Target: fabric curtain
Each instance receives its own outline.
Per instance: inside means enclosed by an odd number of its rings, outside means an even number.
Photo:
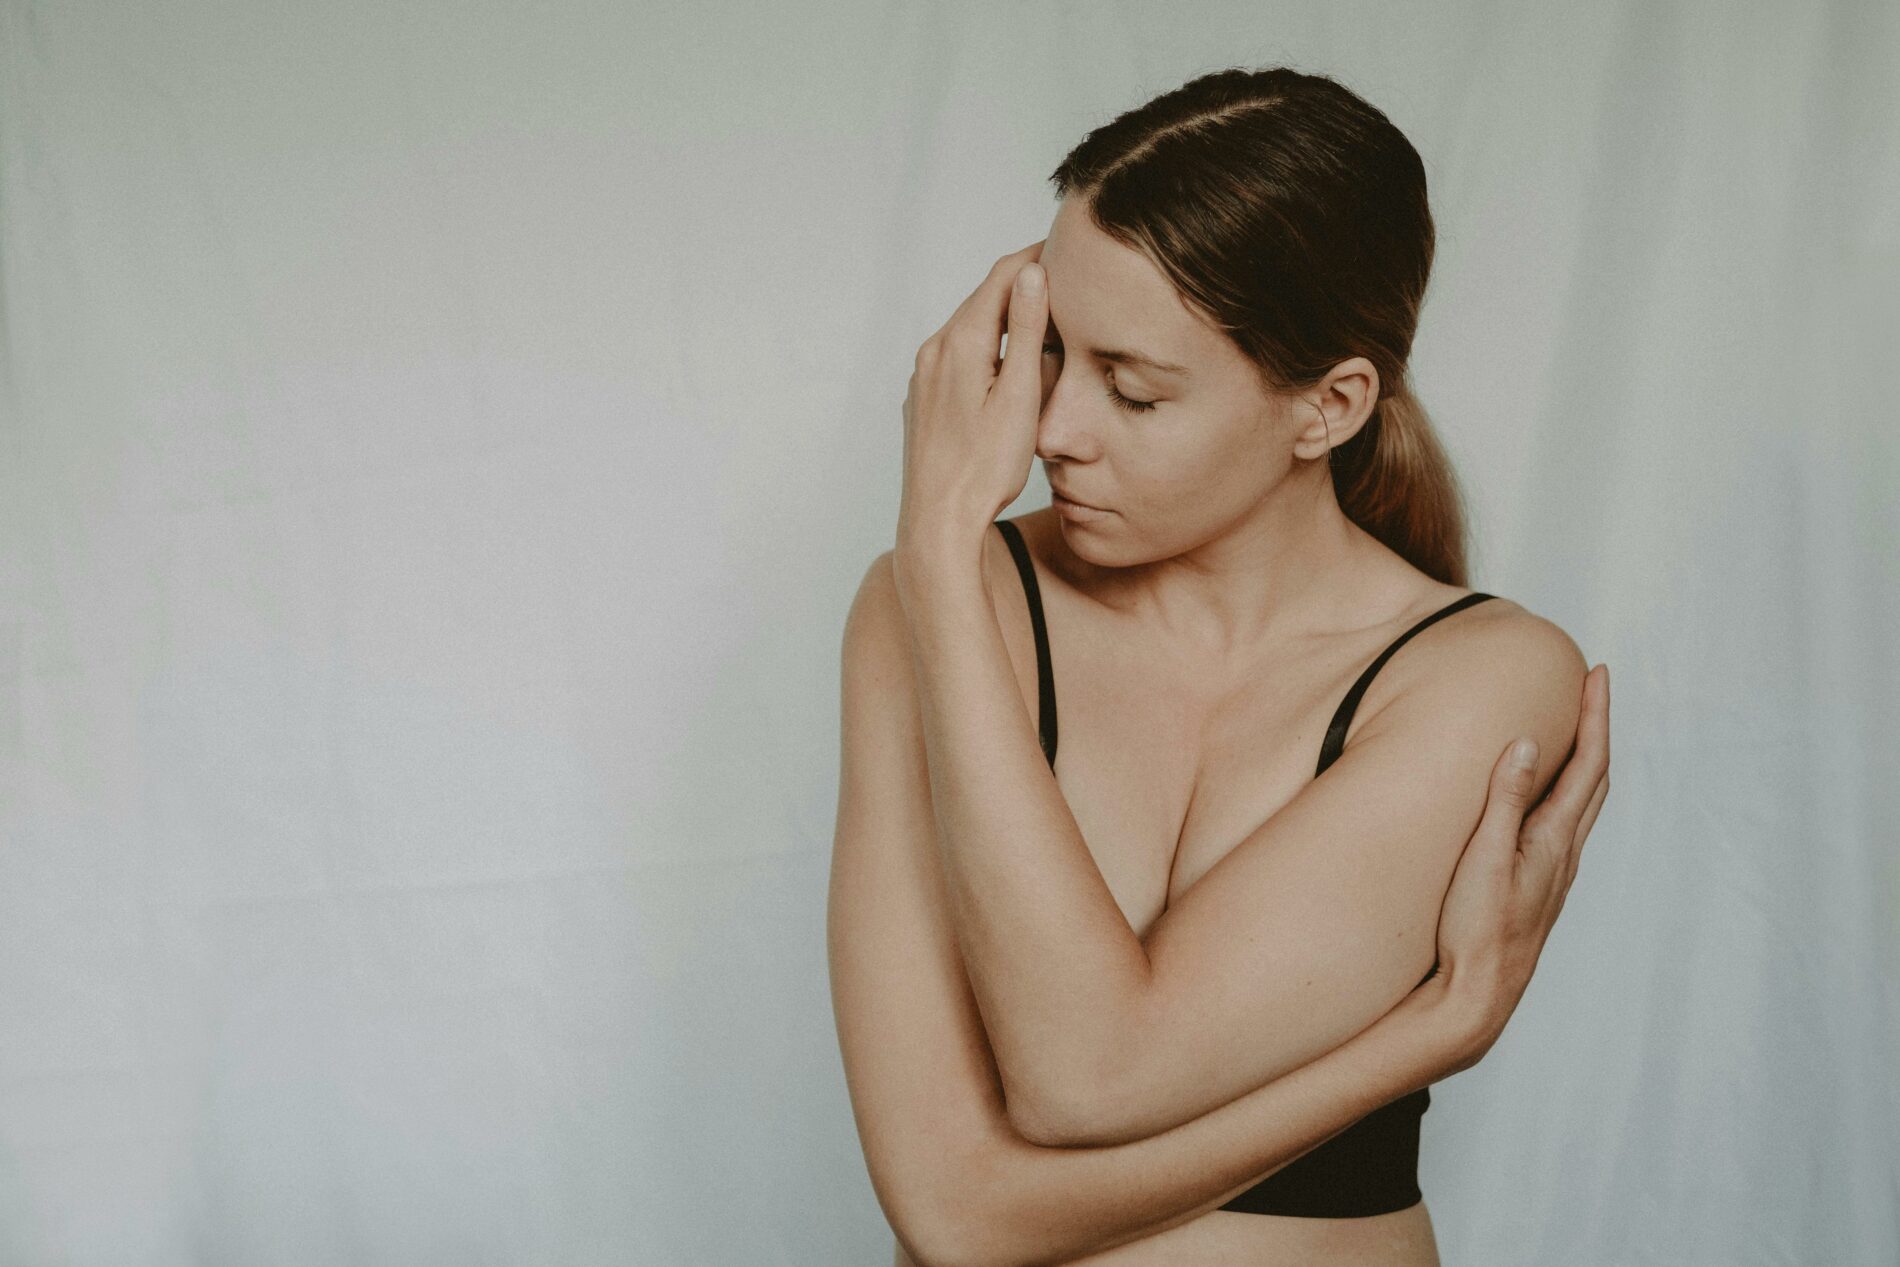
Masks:
[[[884,1263],[892,1247],[853,1130],[827,991],[823,912],[837,789],[839,635],[856,582],[893,537],[911,356],[998,257],[1048,232],[1051,169],[1092,126],[1207,69],[1285,64],[1333,75],[1388,113],[1427,161],[1439,252],[1411,370],[1472,504],[1473,581],[1558,623],[1615,675],[1613,793],[1523,1007],[1482,1064],[1435,1087],[1419,1172],[1447,1264],[1879,1264],[1900,1261],[1899,866],[1900,429],[1885,373],[1900,336],[1900,9],[1885,3],[1275,4],[409,4],[3,0],[0,29],[0,1256],[7,1264]],[[1047,502],[1039,470],[1016,511]]]

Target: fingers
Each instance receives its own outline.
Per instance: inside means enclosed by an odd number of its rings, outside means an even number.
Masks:
[[[1522,739],[1508,746],[1494,764],[1484,811],[1477,834],[1486,835],[1491,844],[1490,864],[1508,872],[1513,864],[1522,825],[1533,790],[1537,760],[1537,745],[1535,739]],[[1524,756],[1520,745],[1528,745],[1528,757]]]
[[[1579,864],[1581,852],[1609,789],[1609,781],[1607,773],[1599,783],[1573,838],[1570,855],[1569,874],[1573,879]]]
[[[935,336],[942,341],[960,332],[967,333],[972,311],[995,310],[1001,294],[1005,292],[1029,247],[1002,257],[991,266],[982,283],[961,302]]]
[[[1581,821],[1600,781],[1606,776],[1609,761],[1608,688],[1608,665],[1598,664],[1586,674],[1574,748],[1544,800],[1531,817],[1531,827],[1538,832],[1550,831],[1563,848],[1572,845],[1576,825]]]
[[[1034,412],[1039,409],[1041,393],[1041,350],[1046,322],[1046,279],[1039,264],[1032,261],[1024,264],[1016,274],[1009,300],[1007,345],[1001,367],[991,393],[993,398],[1001,395],[1004,403]]]
[[[1043,244],[1040,240],[1028,246],[999,258],[992,266],[982,283],[964,300],[933,338],[953,346],[980,349],[985,365],[993,364],[1015,276],[1025,263],[1039,259]]]
[[[1583,840],[1588,836],[1596,820],[1599,811],[1606,797],[1610,782],[1607,770],[1599,783],[1576,831],[1577,847],[1581,849]]]
[[[1591,756],[1600,759],[1600,770],[1588,799],[1572,823],[1567,817],[1568,802],[1556,807],[1559,817],[1550,821],[1540,817],[1533,829],[1548,832],[1566,843],[1563,888],[1567,891],[1579,868],[1581,853],[1607,794],[1609,786],[1608,751],[1608,665],[1598,665],[1586,679],[1586,716],[1580,719],[1579,752],[1588,744],[1595,750]],[[1593,677],[1601,677],[1592,696],[1591,689]],[[1590,736],[1585,738],[1586,725]]]

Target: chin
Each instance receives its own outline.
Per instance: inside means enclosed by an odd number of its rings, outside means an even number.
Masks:
[[[1072,521],[1058,514],[1056,522],[1066,550],[1074,558],[1093,566],[1103,568],[1121,568],[1150,560],[1129,549],[1120,532],[1122,525],[1119,516],[1110,516],[1098,521],[1085,523]]]

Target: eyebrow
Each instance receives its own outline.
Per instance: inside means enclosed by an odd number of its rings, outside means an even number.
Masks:
[[[1090,348],[1090,354],[1100,359],[1113,363],[1145,367],[1167,373],[1188,376],[1188,371],[1185,367],[1161,361],[1130,350],[1110,348]]]
[[[1148,368],[1165,373],[1188,377],[1190,373],[1186,367],[1157,359],[1129,349],[1117,348],[1092,347],[1088,349],[1090,355],[1110,363]],[[1061,342],[1059,330],[1050,312],[1044,338],[1052,337]]]
[[[1090,355],[1110,363],[1143,367],[1166,373],[1187,377],[1190,373],[1186,367],[1163,361],[1129,349],[1093,347],[1088,349]],[[1060,341],[1060,335],[1055,331],[1051,321],[1049,335]]]

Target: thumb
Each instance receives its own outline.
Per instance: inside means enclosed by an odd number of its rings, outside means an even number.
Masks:
[[[1047,317],[1046,278],[1039,264],[1031,262],[1024,264],[1015,277],[1009,300],[1007,345],[992,396],[999,394],[1018,407],[1035,410],[1041,399],[1041,352]]]
[[[1484,816],[1499,841],[1499,848],[1507,855],[1516,848],[1523,820],[1528,810],[1533,787],[1539,746],[1535,739],[1524,736],[1509,746],[1494,765]]]

